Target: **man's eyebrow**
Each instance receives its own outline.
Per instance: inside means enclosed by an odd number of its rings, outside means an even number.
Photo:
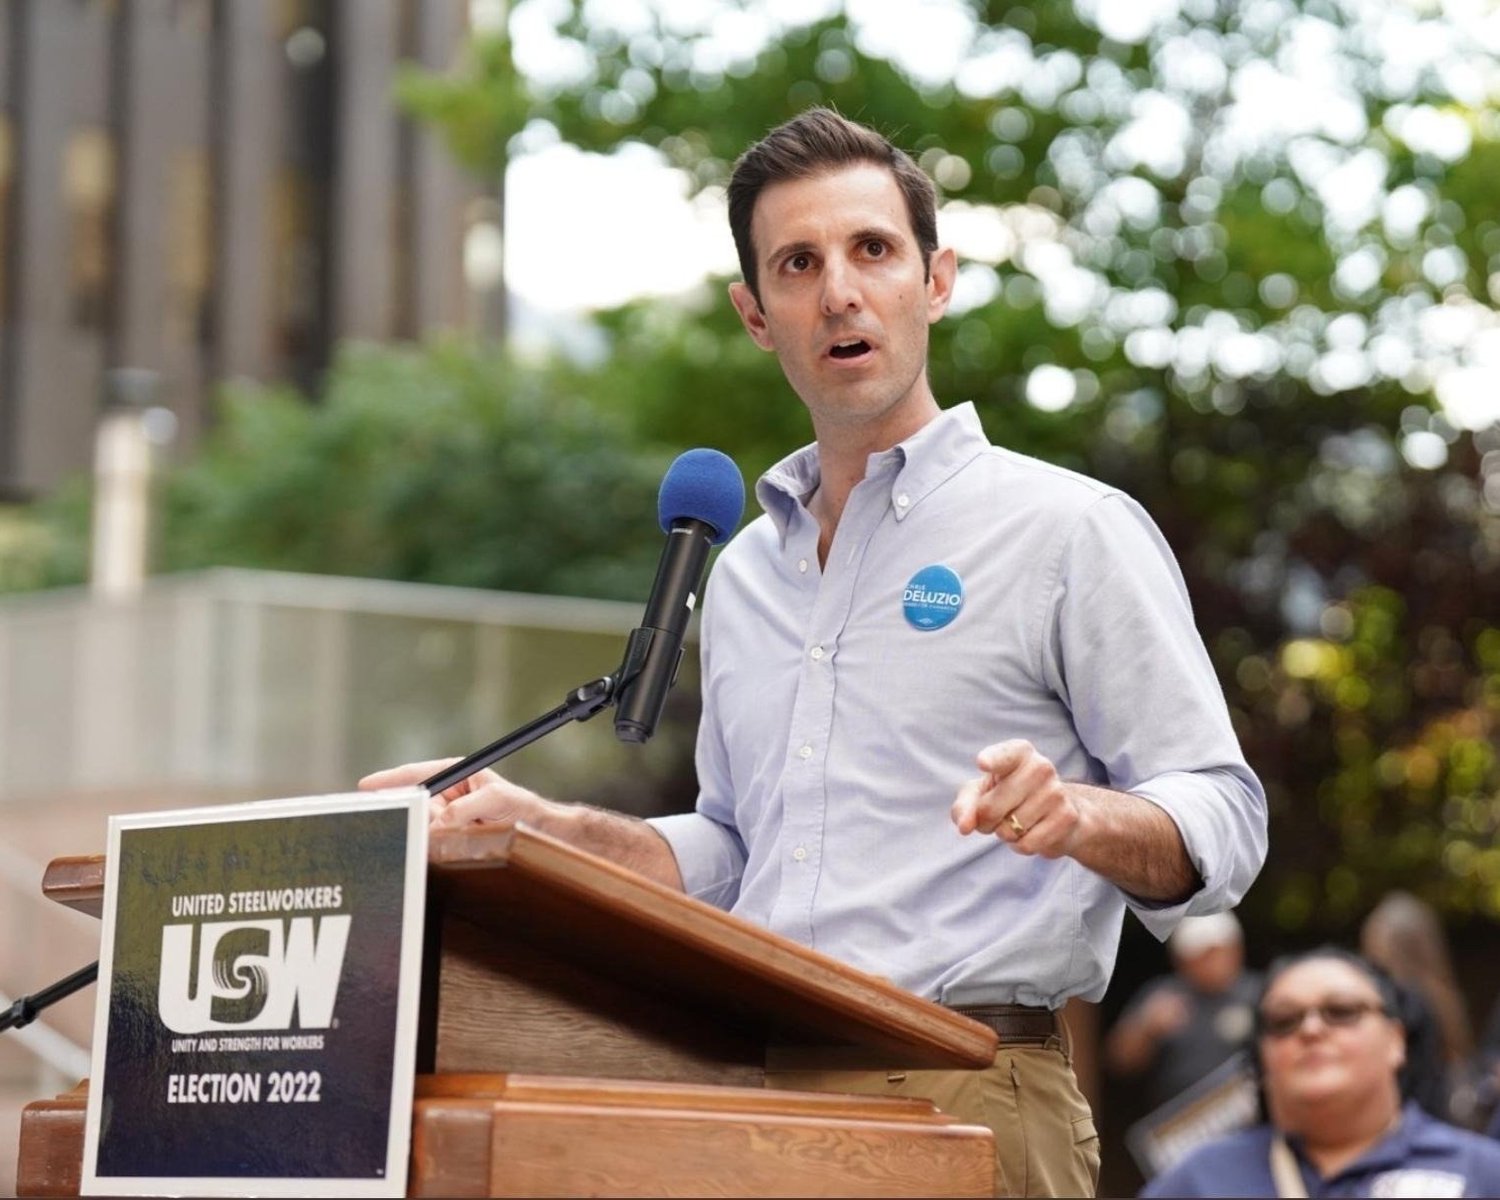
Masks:
[[[900,243],[904,240],[899,230],[893,227],[885,226],[870,226],[859,230],[852,234],[849,240],[853,243],[874,239],[882,240],[896,244]]]

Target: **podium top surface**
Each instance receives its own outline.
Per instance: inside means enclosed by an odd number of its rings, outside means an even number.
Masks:
[[[723,1010],[763,1023],[770,1035],[794,1043],[860,1046],[889,1052],[892,1066],[979,1068],[992,1063],[999,1040],[991,1029],[876,977],[520,824],[432,833],[429,850],[429,896],[448,913],[500,934],[523,937],[592,966],[711,1010]],[[102,915],[105,876],[103,856],[55,858],[43,876],[43,893],[54,901],[95,916]]]

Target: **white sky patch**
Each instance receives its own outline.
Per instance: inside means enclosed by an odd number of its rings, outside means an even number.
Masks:
[[[1333,280],[1335,291],[1351,300],[1359,298],[1378,284],[1384,264],[1384,259],[1373,246],[1365,246],[1342,258],[1336,267]]]
[[[1448,456],[1448,446],[1442,436],[1429,430],[1414,430],[1405,434],[1400,443],[1400,447],[1403,458],[1412,466],[1418,469],[1433,470],[1440,468],[1446,463]]]
[[[1483,429],[1500,419],[1500,367],[1457,367],[1440,373],[1435,382],[1435,391],[1446,415],[1460,428],[1470,430]]]
[[[966,263],[959,267],[948,309],[949,315],[956,316],[984,306],[997,299],[1002,289],[997,272],[984,263]]]
[[[1165,326],[1176,317],[1178,308],[1175,298],[1162,289],[1153,287],[1130,292],[1116,291],[1109,299],[1102,314],[1104,323],[1112,330],[1118,333],[1134,329]]]
[[[1234,102],[1224,121],[1224,134],[1234,148],[1242,154],[1277,145],[1293,137],[1317,134],[1345,144],[1363,137],[1368,127],[1359,98],[1326,69],[1305,74],[1287,70],[1267,60],[1254,58],[1235,70],[1229,89]]]
[[[1080,14],[1109,38],[1127,44],[1141,43],[1161,24],[1177,15],[1180,10],[1179,0],[1079,0],[1077,7]]]
[[[1003,263],[1015,253],[1018,245],[1018,236],[998,207],[980,206],[964,202],[951,202],[938,212],[939,243],[953,247],[960,257],[992,265]]]
[[[1456,162],[1468,154],[1472,146],[1472,132],[1467,119],[1459,113],[1424,104],[1413,106],[1396,106],[1387,113],[1385,125],[1393,134],[1415,151],[1428,153],[1446,162]]]
[[[1275,340],[1267,335],[1258,333],[1237,332],[1217,339],[1212,351],[1214,366],[1223,375],[1232,379],[1271,375],[1281,364],[1280,349]]]
[[[785,27],[819,21],[836,14],[840,8],[839,0],[760,0],[760,6],[778,26]]]
[[[1163,178],[1175,178],[1184,169],[1186,148],[1192,129],[1191,115],[1177,98],[1155,90],[1148,90],[1137,96],[1132,106],[1132,119],[1111,140],[1106,150],[1106,159],[1115,166],[1126,169],[1137,166],[1144,166]]]
[[[1361,228],[1375,219],[1379,213],[1381,193],[1389,170],[1387,159],[1378,149],[1365,148],[1352,155],[1320,183],[1320,197],[1333,219],[1349,230]]]
[[[1433,388],[1446,415],[1457,427],[1470,430],[1482,429],[1500,420],[1500,314],[1485,306],[1471,302],[1443,304],[1423,314],[1428,332],[1439,332],[1452,353],[1451,365],[1438,367]]]
[[[583,20],[590,26],[608,28],[623,38],[627,38],[650,32],[654,26],[653,8],[667,16],[672,5],[663,3],[652,5],[642,0],[584,0],[582,11]],[[684,28],[691,31],[697,27],[687,24]]]
[[[959,65],[954,76],[955,87],[964,97],[981,98],[997,95],[1003,91],[1018,89],[1035,63],[1029,40],[1016,29],[983,33],[977,52]]]
[[[1217,93],[1228,80],[1228,68],[1219,46],[1208,36],[1188,35],[1173,37],[1164,43],[1157,56],[1158,70],[1163,82],[1172,89],[1191,93],[1210,94]]]
[[[1382,219],[1387,237],[1394,241],[1403,242],[1414,239],[1422,223],[1432,212],[1432,203],[1425,190],[1413,184],[1404,184],[1392,190],[1382,203]]]
[[[977,26],[971,11],[953,0],[905,0],[897,5],[885,0],[847,0],[846,11],[856,30],[856,46],[868,56],[882,58],[898,63],[915,79],[929,86],[944,84],[952,80],[956,68],[973,42]]]
[[[687,179],[679,172],[665,168],[656,154],[642,149],[609,156],[583,153],[572,146],[559,145],[514,161],[510,175],[506,274],[511,287],[536,306],[553,311],[575,311],[619,305],[641,295],[676,295],[699,285],[707,272],[726,274],[738,269],[721,197],[689,199]],[[620,196],[630,196],[629,204],[617,203]]]
[[[1061,412],[1072,404],[1077,395],[1077,380],[1072,372],[1054,364],[1044,364],[1032,370],[1025,385],[1025,397],[1033,407],[1045,412]]]

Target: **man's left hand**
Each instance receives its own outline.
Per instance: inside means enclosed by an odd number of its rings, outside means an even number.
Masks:
[[[963,784],[951,809],[951,818],[961,834],[989,833],[1012,845],[1019,853],[1055,858],[1069,854],[1077,839],[1084,816],[1081,806],[1059,778],[1054,764],[1026,740],[1013,740],[993,744],[980,751],[975,761],[984,774]]]

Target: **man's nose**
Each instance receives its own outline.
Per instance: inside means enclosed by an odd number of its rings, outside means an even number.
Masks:
[[[850,265],[838,259],[829,261],[824,270],[822,296],[822,310],[825,315],[832,316],[860,310],[861,304],[857,278]]]

